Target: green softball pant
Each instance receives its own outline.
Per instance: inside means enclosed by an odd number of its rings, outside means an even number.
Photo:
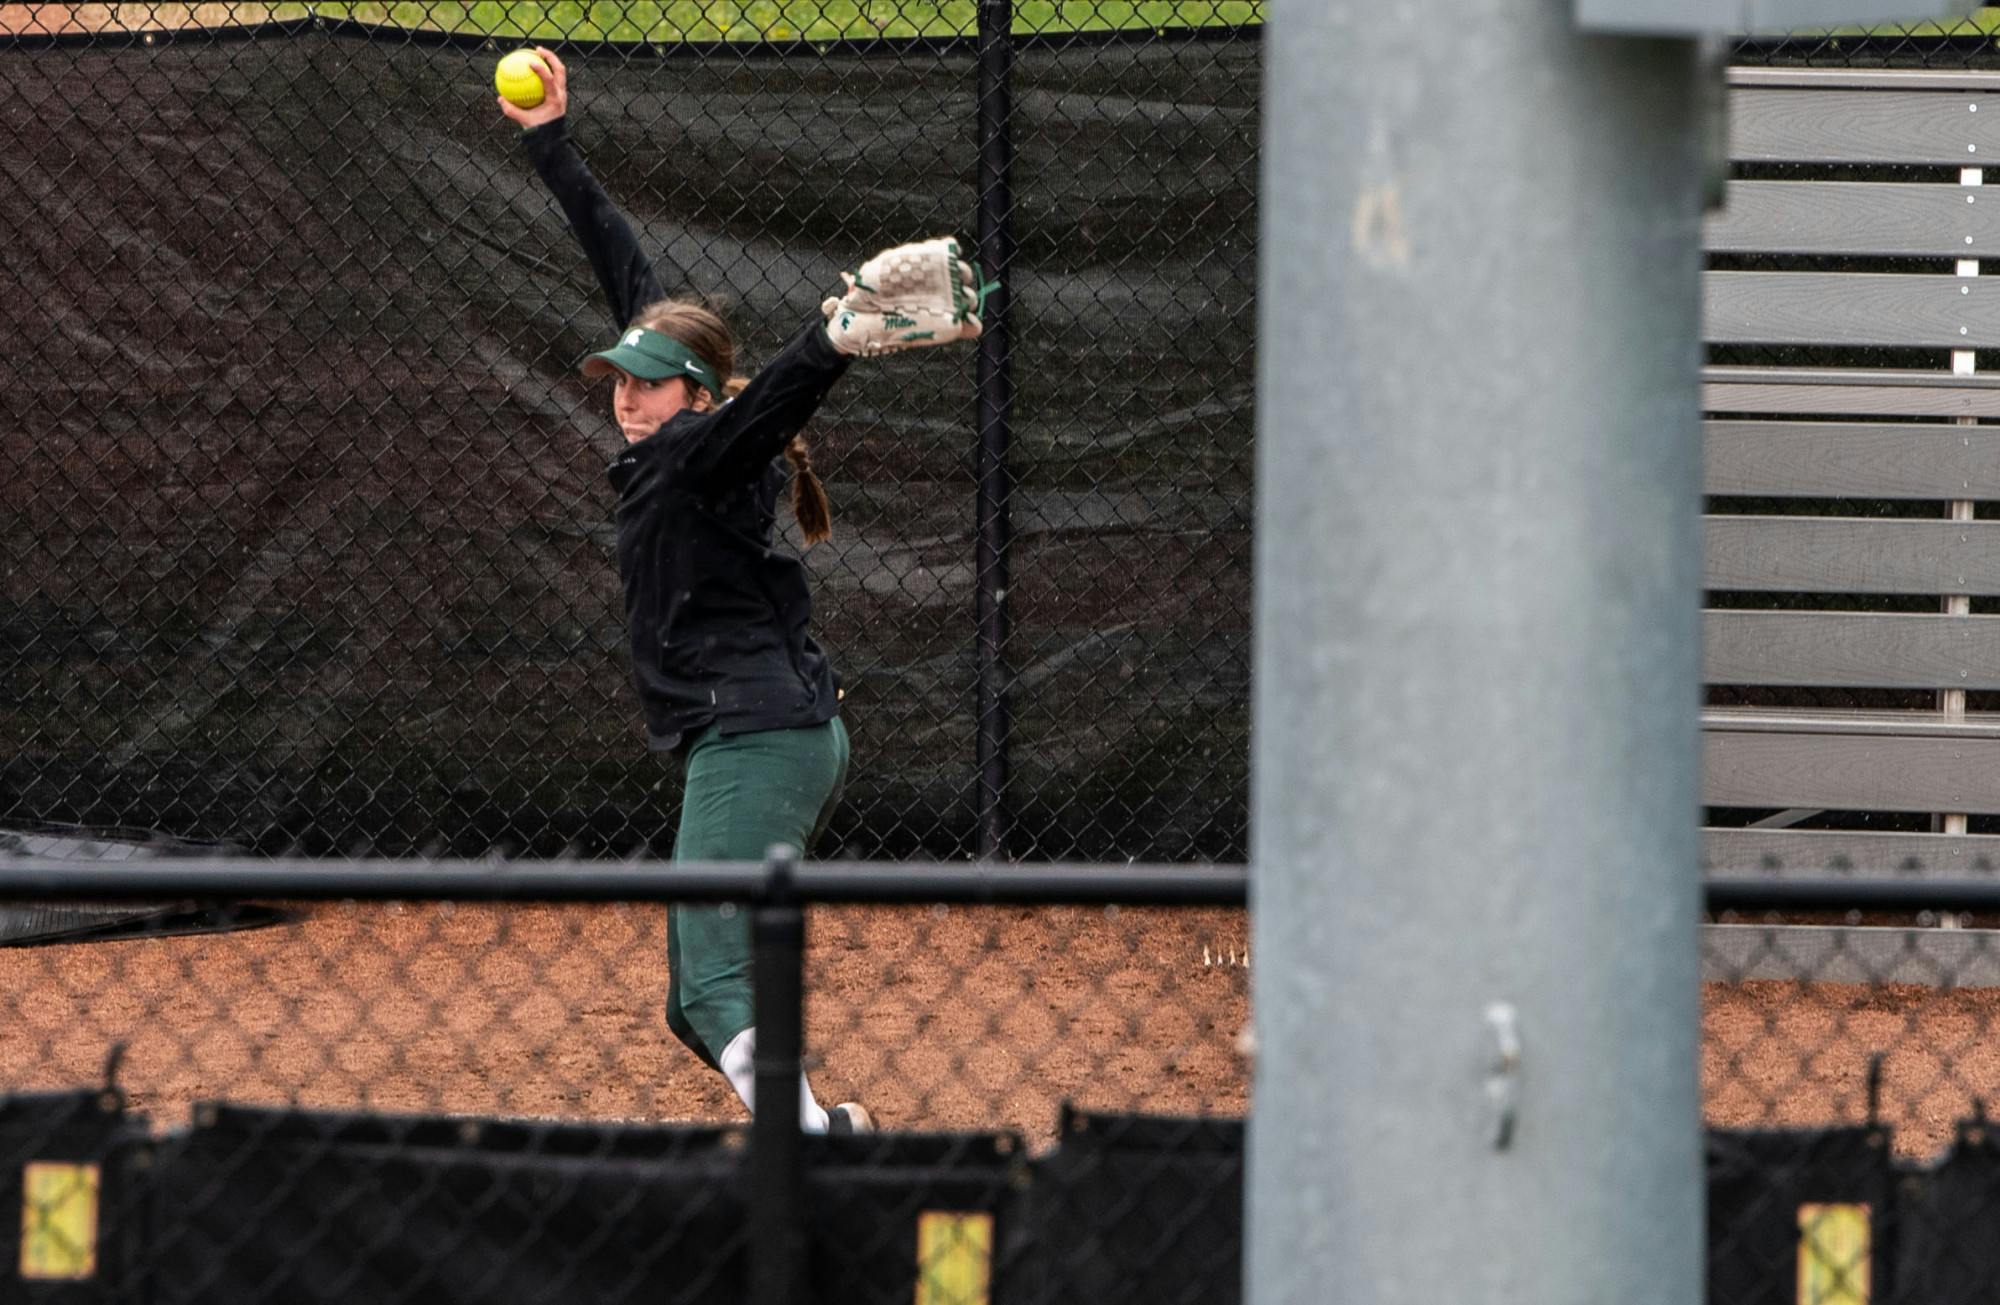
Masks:
[[[784,843],[805,854],[828,822],[845,783],[850,745],[844,724],[837,718],[818,726],[725,735],[712,726],[698,733],[685,755],[685,797],[674,852],[675,861],[762,861],[773,844]],[[712,1067],[731,1039],[754,1024],[751,921],[748,910],[727,906],[670,905],[668,913],[669,978],[666,1017],[671,1032]]]

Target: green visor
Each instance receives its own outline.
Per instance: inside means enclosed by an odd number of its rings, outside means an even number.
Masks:
[[[721,383],[710,366],[679,341],[661,332],[637,327],[628,329],[613,348],[588,355],[581,364],[583,375],[598,378],[616,369],[646,380],[658,380],[676,376],[686,376],[718,398],[722,398]]]

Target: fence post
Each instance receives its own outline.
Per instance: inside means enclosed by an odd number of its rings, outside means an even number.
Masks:
[[[1250,1127],[1246,1260],[1254,1305],[1700,1300],[1703,1197],[1698,1087],[1699,313],[1702,176],[1695,42],[1586,36],[1575,28],[1572,0],[1387,1],[1367,6],[1284,0],[1266,29],[1259,308],[1253,850],[1258,1074]]]
[[[799,1079],[802,1071],[804,919],[795,888],[796,852],[778,844],[767,853],[765,894],[753,909],[755,1032],[755,1108],[751,1127],[750,1284],[752,1305],[795,1305],[804,1299],[805,1240]]]
[[[977,548],[976,742],[978,851],[983,860],[1002,856],[1006,837],[1005,798],[1008,776],[1008,671],[1005,659],[1009,625],[1007,590],[1011,542],[1009,452],[1012,395],[1008,347],[1009,275],[1013,253],[1011,222],[1011,136],[1012,0],[978,0],[977,128],[979,137],[978,258],[984,277],[999,284],[985,302],[977,368]]]

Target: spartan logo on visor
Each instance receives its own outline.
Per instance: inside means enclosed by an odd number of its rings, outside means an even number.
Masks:
[[[628,326],[611,349],[589,355],[582,364],[586,375],[601,375],[610,370],[624,370],[635,376],[656,380],[679,373],[722,397],[714,379],[715,369],[697,358],[686,344],[667,334],[645,326]]]

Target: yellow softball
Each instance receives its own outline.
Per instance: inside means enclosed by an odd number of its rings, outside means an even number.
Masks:
[[[543,75],[547,69],[533,50],[521,49],[509,53],[499,60],[495,72],[495,86],[498,93],[520,109],[532,109],[542,104],[546,97]]]

